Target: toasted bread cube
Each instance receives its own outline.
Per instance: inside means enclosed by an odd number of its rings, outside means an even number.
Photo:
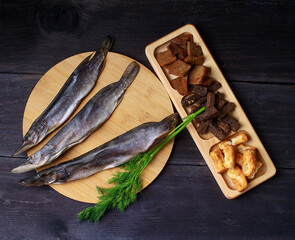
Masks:
[[[243,164],[243,154],[237,152],[236,159],[236,164],[240,166],[241,168]]]
[[[237,150],[236,146],[228,145],[226,147],[225,145],[223,149],[224,155],[224,167],[228,168],[232,168],[235,167],[236,156]]]
[[[189,56],[195,57],[202,56],[203,54],[203,52],[201,46],[195,43],[196,42],[189,42],[191,41],[187,42],[187,51]]]
[[[210,68],[209,68],[205,66],[195,65],[191,70],[189,74],[189,78],[188,83],[192,85],[196,84],[200,84],[202,83],[204,79],[210,71]]]
[[[210,152],[210,156],[213,160],[217,171],[217,173],[222,173],[226,171],[227,170],[224,166],[223,164],[224,162],[224,157],[220,149],[218,148]]]
[[[226,123],[219,119],[218,118],[217,123],[218,127],[221,129],[227,134],[229,133],[231,129],[230,128],[229,124]]]
[[[206,78],[205,76],[205,78],[201,84],[202,86],[206,86],[206,87],[211,85],[214,80],[215,82],[215,79],[207,76]]]
[[[176,43],[170,42],[169,46],[168,44],[168,49],[170,49],[175,56],[176,54],[177,58],[178,58],[182,60],[186,57],[187,57],[187,51],[184,49],[175,44]]]
[[[249,146],[241,144],[240,143],[237,147],[237,151],[242,154],[243,154],[245,150],[250,149],[254,151],[255,153],[256,149],[257,148]]]
[[[238,145],[247,141],[248,141],[248,136],[244,133],[239,133],[238,135],[232,138],[231,139],[232,144],[234,145]]]
[[[178,59],[179,60],[177,60],[173,63],[167,66],[166,65],[166,69],[168,69],[169,73],[177,76],[181,76],[181,77],[185,76],[188,71],[190,70],[191,66]]]
[[[186,95],[188,93],[187,80],[187,76],[183,76],[185,77],[178,77],[174,79],[173,78],[170,82],[172,86],[175,90],[177,90],[180,95]]]
[[[180,46],[185,45],[186,47],[187,42],[192,42],[193,40],[193,38],[192,34],[188,33],[184,33],[180,35],[172,40],[173,43],[178,45],[182,45]]]
[[[245,176],[249,176],[255,171],[256,167],[256,155],[255,151],[254,151],[250,149],[246,149],[243,154],[243,158],[242,171]]]
[[[263,164],[259,161],[256,161],[255,165],[256,163],[256,167],[254,171],[251,175],[247,176],[248,179],[253,179],[258,171],[262,165]]]
[[[161,66],[165,66],[171,64],[177,60],[176,55],[175,57],[170,49],[167,50],[162,52],[160,52],[156,54],[156,58],[157,60],[160,65]]]
[[[222,150],[223,150],[225,146],[229,146],[232,145],[232,142],[228,140],[224,141],[223,141],[218,144],[219,148]]]
[[[244,191],[247,186],[247,180],[245,176],[243,174],[241,169],[237,166],[233,167],[235,168],[231,168],[227,170],[227,174],[228,176],[234,184],[239,192]]]
[[[195,57],[191,56],[188,56],[184,58],[184,62],[196,65],[202,65],[204,62],[204,56],[202,55],[200,56]]]
[[[215,94],[210,92],[208,92],[207,95],[206,105],[206,109],[211,108],[209,107],[214,107],[215,103]]]

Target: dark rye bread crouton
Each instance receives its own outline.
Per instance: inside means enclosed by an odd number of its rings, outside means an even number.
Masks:
[[[194,105],[189,106],[188,113],[191,114],[196,112],[204,106],[204,104],[202,104],[199,106],[196,104],[192,104]],[[196,120],[195,118],[194,120]],[[197,124],[197,121],[196,122]]]
[[[208,77],[205,77],[203,81],[200,85],[207,87],[212,84],[213,81],[215,81],[215,79],[207,76]]]
[[[211,133],[217,138],[220,140],[223,140],[226,136],[226,135],[218,126],[217,127],[215,123],[211,122],[209,124],[209,128],[208,128]]]
[[[194,42],[187,42],[187,51],[189,56],[194,57],[202,56],[203,55],[202,48]]]
[[[235,104],[233,102],[229,102],[227,103],[221,108],[219,118],[222,118],[227,114],[231,112],[235,109]]]
[[[168,44],[168,49],[170,49],[173,54],[177,56],[177,58],[183,60],[186,56],[187,58],[187,51],[184,49],[175,44],[176,43],[170,42],[169,46]]]
[[[184,60],[185,62],[197,65],[202,65],[204,61],[203,53],[201,47],[195,43],[193,42],[187,42],[187,55],[188,55]]]
[[[223,99],[224,99],[224,94],[221,93],[217,91],[216,95],[215,96],[215,105],[217,105],[220,100]]]
[[[183,76],[185,77],[178,77],[174,79],[173,78],[170,82],[172,87],[176,90],[177,90],[180,95],[186,95],[188,93],[187,80],[187,76]]]
[[[170,64],[176,61],[177,59],[173,54],[171,50],[169,48],[168,50],[161,52],[157,53],[156,56],[158,63],[159,61],[160,66],[165,66]]]
[[[188,33],[184,33],[180,35],[172,40],[173,43],[178,45],[181,46],[186,46],[187,42],[193,42],[193,38],[192,34]]]
[[[201,106],[205,106],[206,99],[207,99],[205,95],[204,97],[202,97],[195,102],[195,105],[201,107]]]
[[[217,115],[218,117],[219,112],[215,107],[211,107],[207,109],[206,108],[205,112],[204,112],[196,117],[197,121],[200,122],[209,120],[216,117]]]
[[[218,110],[222,109],[225,104],[229,102],[223,98],[221,98],[221,100],[220,98],[218,102],[216,102],[216,105],[217,109],[220,109]]]
[[[222,86],[218,81],[213,81],[207,88],[209,92],[214,92]]]
[[[210,68],[209,68],[205,66],[195,65],[191,70],[189,74],[189,77],[188,84],[194,85],[196,84],[200,84],[202,83],[204,79],[210,71]]]
[[[211,108],[209,107],[214,107],[215,103],[215,94],[210,92],[207,93],[206,109]]]
[[[202,86],[197,85],[193,85],[192,92],[198,95],[204,97],[202,96],[206,96],[207,92],[207,88]]]
[[[195,57],[188,56],[184,58],[184,62],[195,65],[202,65],[204,62],[204,56],[201,56]]]
[[[240,125],[238,121],[229,115],[225,115],[227,116],[224,116],[221,120],[226,123],[228,123],[232,131],[236,132],[240,127]]]
[[[217,124],[220,129],[222,129],[227,135],[229,133],[231,129],[229,124],[224,122],[221,120],[217,120]]]
[[[183,107],[187,107],[193,104],[199,99],[202,97],[194,93],[192,94],[190,94],[183,97],[181,101]]]
[[[190,70],[191,66],[178,59],[178,60],[171,64],[167,66],[164,67],[169,71],[169,73],[177,76],[181,76],[181,77],[185,76],[188,71]]]
[[[197,131],[199,134],[203,135],[207,132],[209,125],[209,121],[205,121],[207,122],[201,122],[197,127]]]

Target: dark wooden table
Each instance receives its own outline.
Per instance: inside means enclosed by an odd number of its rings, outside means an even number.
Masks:
[[[294,144],[295,102],[295,1],[195,1],[191,0],[183,1],[94,1],[70,0],[56,1],[10,1],[1,0],[0,5],[0,123],[1,131],[0,150],[0,239],[295,239],[295,148]],[[133,204],[123,213],[116,210],[110,211],[99,224],[78,223],[76,214],[89,205],[68,199],[48,187],[24,187],[17,184],[17,180],[30,174],[13,174],[9,171],[26,159],[26,153],[14,158],[10,157],[21,142],[22,134],[22,118],[26,103],[33,88],[43,74],[59,61],[78,53],[94,50],[102,39],[108,34],[114,36],[115,42],[112,51],[124,54],[138,60],[152,70],[144,52],[146,45],[180,27],[190,22],[196,26],[225,76],[257,132],[277,168],[277,174],[273,178],[234,200],[227,200],[223,195],[190,136],[186,130],[177,136],[172,154],[165,168],[156,180],[140,194],[137,202]]]

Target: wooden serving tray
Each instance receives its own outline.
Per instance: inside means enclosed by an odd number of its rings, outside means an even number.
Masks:
[[[242,192],[237,191],[235,187],[225,174],[218,174],[216,171],[213,160],[210,158],[209,153],[220,141],[212,135],[200,136],[191,122],[187,127],[187,128],[193,139],[200,151],[213,175],[224,195],[229,199],[233,199],[244,193],[263,182],[275,175],[276,169],[273,163],[260,140],[247,117],[227,82],[211,54],[205,44],[197,30],[193,25],[188,24],[148,45],[145,50],[148,59],[169,95],[174,105],[182,118],[188,115],[187,114],[181,103],[182,96],[175,90],[171,86],[169,80],[175,78],[175,76],[169,74],[165,69],[160,66],[155,57],[156,53],[166,50],[170,41],[183,33],[190,33],[194,36],[194,41],[201,46],[205,59],[204,65],[211,68],[211,76],[221,83],[222,87],[218,91],[225,94],[227,100],[235,103],[236,108],[231,115],[238,120],[241,126],[238,132],[243,131],[251,138],[246,144],[258,148],[258,160],[262,162],[263,164],[253,180],[249,181],[247,188]]]
[[[108,120],[97,130],[84,141],[67,151],[52,163],[42,168],[46,168],[71,159],[91,150],[108,141],[143,123],[151,121],[159,121],[173,112],[173,107],[169,98],[164,88],[155,75],[143,65],[139,63],[140,67],[139,73],[134,81],[127,90],[122,101]],[[55,65],[42,77],[36,85],[31,94],[26,105],[23,120],[23,134],[25,134],[33,122],[42,112],[52,100],[67,79],[80,62],[86,57],[89,56],[90,52],[76,55],[68,58]],[[96,203],[98,194],[96,190],[96,186],[104,188],[110,187],[108,181],[119,168],[113,168],[98,173],[86,178],[62,184],[51,184],[50,186],[57,191],[67,197],[83,202]],[[82,102],[72,117],[101,89],[110,83],[118,81],[129,63],[134,60],[126,56],[113,52],[109,52],[106,58],[105,66],[94,88]],[[173,141],[171,141],[158,153],[143,172],[141,176],[142,182],[142,189],[149,185],[158,175],[161,171],[169,158],[173,145]],[[55,134],[61,129],[59,128],[48,136],[39,144],[27,152],[29,156],[39,149]]]

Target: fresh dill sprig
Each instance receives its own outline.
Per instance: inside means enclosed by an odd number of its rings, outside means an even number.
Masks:
[[[117,171],[113,176],[108,182],[114,184],[114,187],[106,188],[102,188],[96,187],[99,194],[98,199],[100,200],[93,206],[89,207],[78,213],[78,217],[80,222],[84,220],[88,220],[90,222],[98,222],[101,218],[108,210],[116,208],[123,212],[131,203],[136,201],[137,197],[137,193],[141,191],[141,174],[146,167],[158,151],[164,146],[181,131],[199,114],[205,110],[205,106],[196,112],[184,118],[182,123],[180,124],[174,129],[157,145],[151,149],[147,151],[136,156],[124,164],[119,167],[124,171]]]

